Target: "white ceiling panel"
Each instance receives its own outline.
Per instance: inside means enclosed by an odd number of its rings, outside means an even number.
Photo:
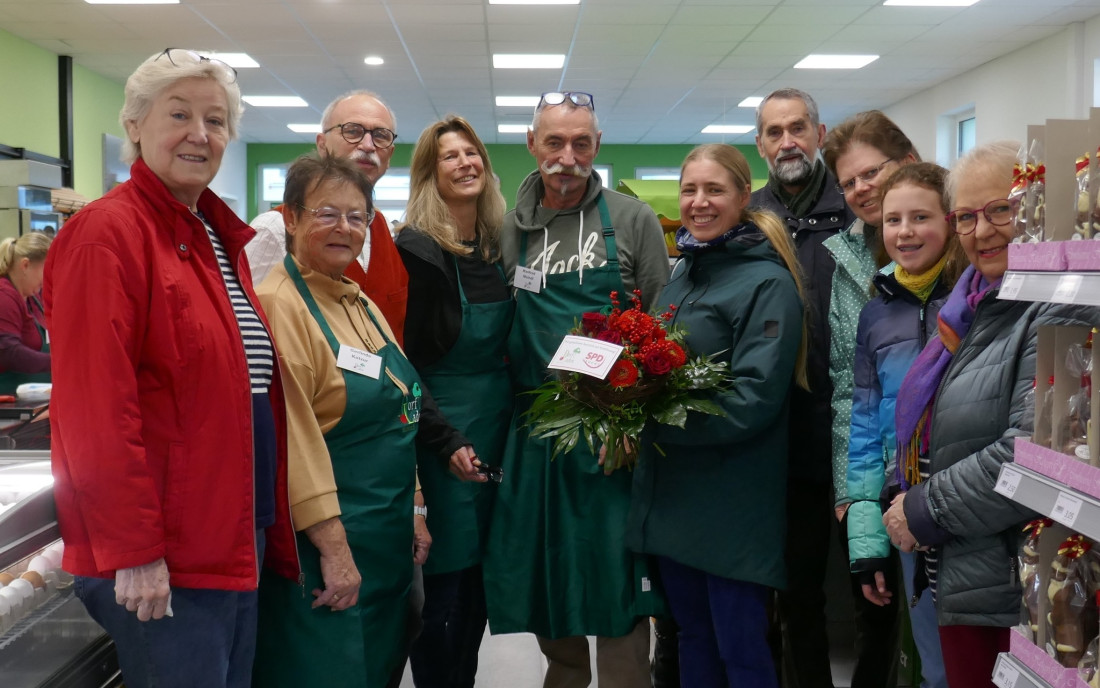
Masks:
[[[967,9],[883,7],[880,0],[583,0],[580,6],[489,6],[486,0],[186,0],[178,6],[93,6],[78,0],[0,0],[0,27],[53,52],[70,55],[80,65],[121,83],[142,59],[168,46],[251,53],[263,67],[240,72],[245,93],[302,96],[311,108],[249,109],[242,132],[244,140],[310,142],[312,137],[287,131],[286,122],[315,121],[331,97],[356,87],[378,90],[397,113],[403,141],[412,140],[427,123],[455,109],[474,122],[487,141],[523,141],[523,136],[497,135],[496,123],[528,123],[531,112],[494,106],[495,95],[532,95],[561,88],[591,91],[596,96],[607,143],[674,143],[719,139],[698,134],[705,124],[718,121],[752,123],[753,111],[735,107],[741,98],[784,86],[803,87],[815,94],[825,115],[839,118],[867,108],[884,106],[1100,13],[1100,0],[984,0]],[[794,63],[813,51],[877,53],[881,59],[858,72],[792,70]],[[492,53],[565,53],[564,70],[496,70],[491,67]],[[378,54],[387,61],[381,68],[363,65],[366,54]],[[752,135],[726,138],[751,142]]]

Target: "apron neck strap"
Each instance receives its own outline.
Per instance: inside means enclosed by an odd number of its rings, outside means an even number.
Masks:
[[[340,344],[329,326],[316,301],[305,282],[291,254],[287,253],[284,259],[283,264],[309,311],[321,329],[335,356],[339,356]]]
[[[608,266],[618,266],[615,232],[611,219],[609,210],[601,190],[596,197],[598,211],[600,216],[603,235],[607,257]],[[521,231],[519,256],[518,265],[524,265],[527,257],[529,231]],[[584,212],[583,208],[578,212]]]

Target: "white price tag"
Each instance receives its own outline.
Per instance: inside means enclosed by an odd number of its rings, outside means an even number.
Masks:
[[[1007,467],[1003,467],[1001,471],[998,481],[995,486],[995,491],[1011,499],[1014,495],[1019,485],[1022,475],[1017,471]]]
[[[1015,300],[1018,296],[1024,283],[1024,276],[1019,273],[1009,272],[1005,277],[999,291],[999,298],[1007,300]]]
[[[1080,289],[1083,279],[1082,275],[1068,274],[1061,277],[1055,290],[1050,300],[1057,303],[1072,303],[1076,297]]]
[[[567,335],[551,359],[548,368],[573,371],[601,379],[605,378],[623,350],[622,346],[602,341],[574,335]]]
[[[1080,513],[1081,508],[1083,504],[1082,500],[1064,492],[1060,491],[1050,514],[1051,518],[1068,527],[1074,527],[1076,521]]]
[[[1020,675],[1018,669],[1003,658],[998,658],[997,664],[993,678],[993,683],[1000,688],[1016,688]]]
[[[381,371],[382,357],[367,351],[341,344],[337,359],[337,364],[339,368],[375,379],[379,378]]]
[[[523,266],[517,266],[514,274],[513,283],[513,287],[534,293],[539,293],[542,285],[543,273]]]

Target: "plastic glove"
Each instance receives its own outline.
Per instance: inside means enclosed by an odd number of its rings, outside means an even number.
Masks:
[[[116,571],[115,593],[117,603],[126,607],[127,611],[136,612],[139,621],[147,621],[151,619],[160,619],[166,615],[171,617],[171,590],[169,584],[169,573],[165,560],[162,558],[148,564]]]

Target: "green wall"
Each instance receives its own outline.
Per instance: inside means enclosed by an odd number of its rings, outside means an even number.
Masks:
[[[635,167],[679,167],[686,155],[694,146],[689,144],[647,145],[603,144],[596,160],[599,164],[612,165],[615,184],[622,178],[633,178]],[[502,191],[510,207],[514,204],[517,190],[523,179],[534,170],[534,160],[524,144],[486,144],[494,171],[501,179]],[[311,144],[249,144],[247,149],[248,171],[248,218],[257,215],[259,186],[257,169],[260,165],[284,163],[292,160],[299,155],[313,151],[315,147]],[[767,167],[759,157],[754,146],[738,146],[748,159],[754,179],[767,178]],[[414,145],[397,143],[390,166],[408,167]]]
[[[58,102],[58,56],[0,29],[0,93],[4,93],[5,107],[0,108],[0,143],[53,157],[60,157],[59,107]],[[90,199],[98,198],[102,193],[102,133],[122,134],[116,119],[123,103],[123,86],[74,64],[73,75],[74,139],[74,190]]]
[[[4,97],[4,107],[0,107],[0,143],[10,146],[23,148],[57,158],[60,146],[58,100],[57,56],[7,32],[0,30],[0,92]]]
[[[122,138],[125,134],[117,120],[124,101],[124,89],[122,85],[109,80],[78,65],[74,65],[73,72],[74,124],[74,190],[90,199],[96,199],[103,194],[103,151],[102,138],[105,133]]]

